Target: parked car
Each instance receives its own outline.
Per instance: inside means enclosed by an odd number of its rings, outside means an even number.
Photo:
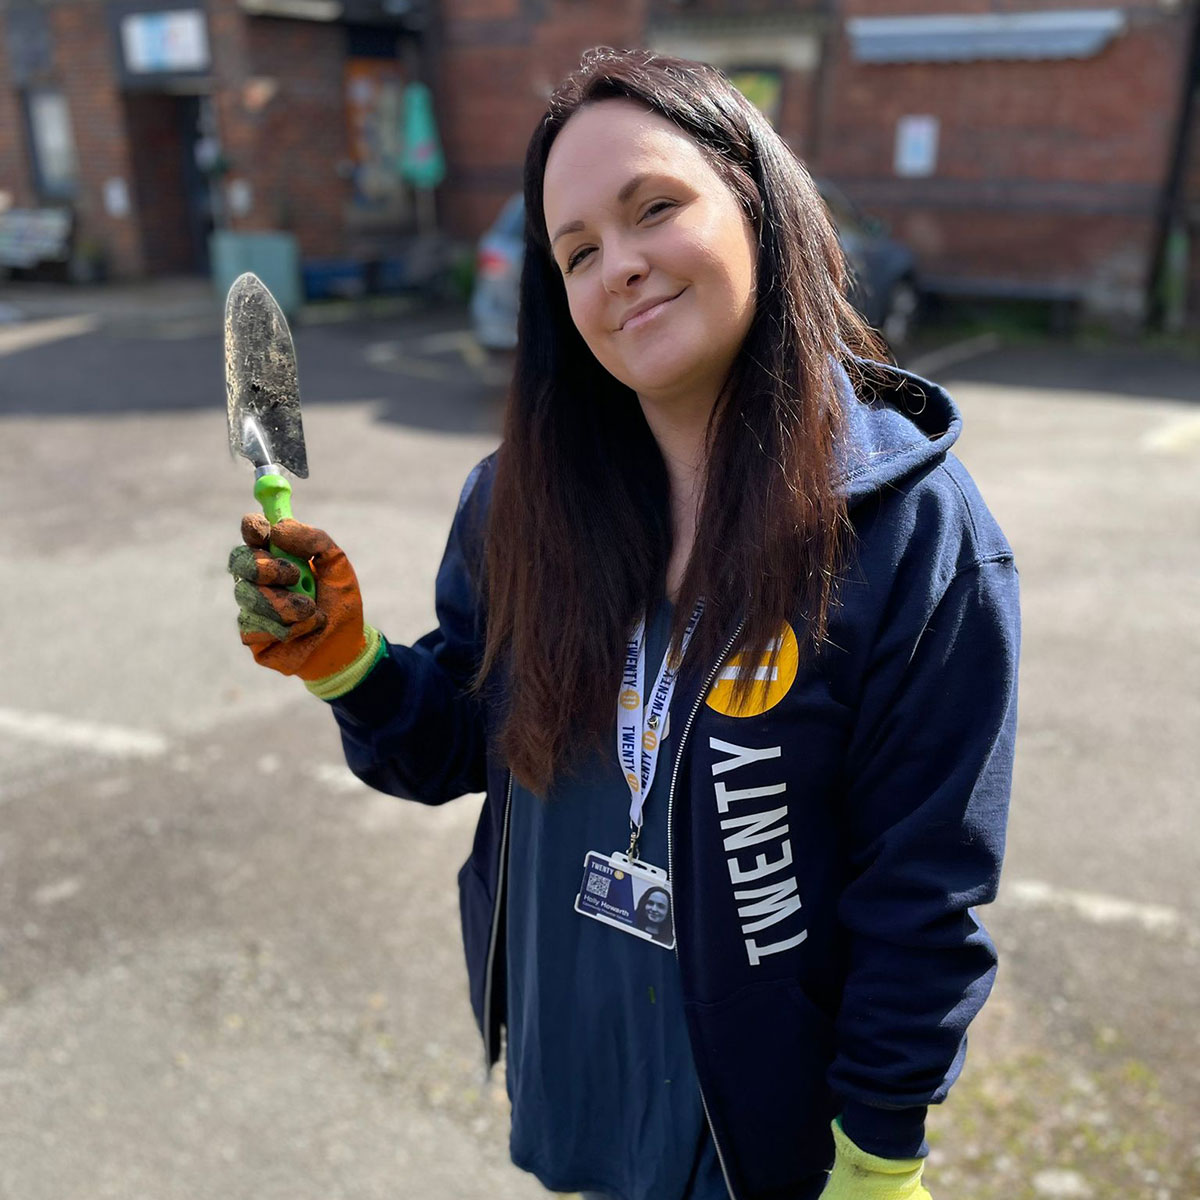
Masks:
[[[477,249],[475,279],[470,304],[471,321],[476,338],[483,347],[493,350],[510,350],[516,346],[519,284],[524,252],[524,210],[523,195],[519,193],[510,197],[494,223],[481,238]]]
[[[920,295],[914,256],[906,246],[891,238],[883,223],[866,215],[834,185],[824,180],[816,180],[817,187],[825,201],[852,273],[851,300],[869,324],[879,331],[895,354],[911,340],[920,309]]]
[[[851,201],[832,184],[818,180],[818,187],[828,207],[853,273],[852,301],[869,323],[880,331],[894,353],[902,349],[910,339],[921,303],[914,258],[907,248],[890,237],[881,223],[864,215]],[[470,307],[473,328],[478,342],[487,349],[508,350],[516,346],[519,282],[524,250],[524,207],[522,194],[515,194],[505,204],[499,216],[479,242],[476,260],[476,276]]]

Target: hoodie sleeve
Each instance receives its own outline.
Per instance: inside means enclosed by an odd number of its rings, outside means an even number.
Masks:
[[[482,699],[469,691],[482,652],[483,614],[477,583],[492,459],[479,463],[464,485],[436,582],[435,604],[438,626],[410,647],[388,644],[386,654],[357,688],[332,702],[348,766],[362,780],[380,791],[434,805],[466,793],[485,790],[486,744]]]
[[[916,636],[892,638],[868,674],[850,754],[847,806],[850,875],[839,902],[839,918],[848,935],[847,977],[836,1023],[837,1050],[828,1081],[844,1101],[843,1124],[848,1137],[867,1152],[892,1158],[924,1154],[925,1106],[944,1100],[965,1059],[966,1029],[990,992],[996,967],[995,948],[971,908],[994,900],[1000,875],[1013,761],[1019,628],[1018,579],[1010,554],[970,562],[956,571]]]

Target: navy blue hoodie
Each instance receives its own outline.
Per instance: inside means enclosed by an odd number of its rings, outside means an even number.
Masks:
[[[1019,626],[1017,575],[1011,550],[963,466],[951,453],[962,419],[942,388],[894,367],[862,363],[867,383],[856,397],[844,373],[839,382],[849,423],[837,456],[854,536],[823,651],[798,667],[782,649],[772,681],[767,664],[718,661],[674,697],[669,717],[675,731],[668,819],[678,953],[688,1029],[707,1115],[733,1200],[778,1200],[812,1194],[813,1179],[832,1162],[831,1118],[841,1112],[846,1133],[864,1150],[890,1158],[923,1154],[926,1106],[943,1100],[963,1065],[967,1026],[989,993],[997,963],[994,946],[972,909],[994,899],[1000,872],[1013,759]],[[481,651],[483,624],[475,582],[493,469],[487,458],[466,482],[436,583],[437,628],[412,647],[393,646],[363,683],[333,704],[350,769],[374,788],[434,805],[468,792],[487,792],[471,855],[458,877],[472,1003],[490,1064],[496,1060],[505,1012],[503,930],[510,776],[490,748],[498,705],[467,690]],[[734,710],[728,698],[731,676],[752,669],[765,681],[750,709]]]

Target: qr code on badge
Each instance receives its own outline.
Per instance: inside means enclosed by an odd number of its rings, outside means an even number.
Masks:
[[[610,879],[597,873],[591,873],[586,886],[586,891],[602,899],[606,898],[609,892],[610,884]]]

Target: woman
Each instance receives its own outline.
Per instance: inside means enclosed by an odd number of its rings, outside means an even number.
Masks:
[[[663,888],[652,888],[645,892],[637,905],[635,923],[638,929],[651,935],[655,940],[670,945],[673,940],[672,926],[670,916],[670,896]]]
[[[1017,580],[1010,548],[951,448],[961,419],[941,388],[878,361],[880,347],[846,301],[844,258],[811,180],[760,114],[712,68],[647,53],[594,51],[557,90],[529,145],[525,174],[527,237],[517,357],[503,444],[466,481],[437,581],[437,628],[412,647],[391,645],[364,622],[356,580],[342,552],[320,531],[289,521],[270,531],[271,542],[314,563],[317,604],[284,591],[295,570],[265,554],[266,521],[248,516],[233,561],[243,638],[261,663],[300,677],[333,707],[351,769],[377,789],[429,803],[486,791],[472,854],[458,877],[472,1003],[491,1064],[506,1028],[513,1159],[551,1188],[633,1200],[921,1198],[926,1106],[942,1101],[962,1066],[966,1027],[989,993],[995,948],[971,910],[996,894],[1011,773],[1018,633]],[[673,953],[620,927],[633,876],[668,892],[677,944]]]

